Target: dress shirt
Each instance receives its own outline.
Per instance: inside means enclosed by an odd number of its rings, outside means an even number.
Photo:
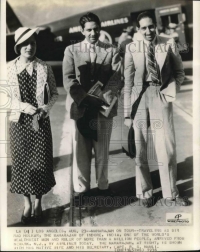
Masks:
[[[84,43],[87,49],[88,52],[89,50],[91,65],[91,70],[90,68],[91,76],[91,80],[95,79],[94,78],[95,68],[95,64],[97,56],[96,51],[96,46],[98,42],[98,41],[94,44],[89,43],[85,38]]]
[[[91,62],[94,62],[93,59],[97,60],[96,59],[96,52],[95,54],[96,50],[96,47],[98,43],[98,41],[94,44],[89,43],[86,39],[83,41],[83,42],[85,46],[85,49],[90,52],[90,56]]]

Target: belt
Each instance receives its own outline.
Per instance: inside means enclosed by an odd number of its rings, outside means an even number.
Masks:
[[[152,86],[161,86],[161,83],[156,83],[149,81],[151,82],[144,82],[145,85]]]

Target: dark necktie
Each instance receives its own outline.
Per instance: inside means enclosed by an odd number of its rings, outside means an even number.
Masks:
[[[95,45],[91,44],[90,47],[90,53],[91,67],[90,74],[91,72],[91,80],[95,79],[94,78],[95,68],[96,63],[96,59],[97,55],[95,51]]]
[[[147,53],[148,65],[149,73],[150,71],[151,75],[152,82],[157,84],[161,81],[159,81],[159,76],[157,68],[157,63],[155,58],[155,54],[154,47],[152,43],[150,43],[148,49]]]

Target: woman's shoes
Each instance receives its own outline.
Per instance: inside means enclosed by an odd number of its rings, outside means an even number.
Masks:
[[[34,223],[38,224],[42,223],[43,219],[43,214],[41,206],[39,207],[41,208],[40,211],[35,211],[37,210],[35,209],[34,208],[34,212],[33,219]],[[37,212],[37,214],[35,213]]]
[[[26,217],[24,214],[24,209],[21,217],[21,223],[25,225],[26,225],[30,224],[31,220],[31,216]]]
[[[25,225],[30,224],[31,220],[31,217],[27,217],[22,214],[21,219],[21,223]]]
[[[27,225],[31,223],[32,222],[37,223],[35,224],[39,224],[42,223],[43,219],[43,215],[42,210],[40,215],[35,215],[35,213],[28,217],[24,216],[24,211],[23,209],[23,213],[21,217],[21,222],[23,225]]]
[[[38,224],[42,223],[43,219],[43,216],[42,211],[40,215],[35,215],[35,213],[33,219],[36,224]]]
[[[42,223],[43,219],[43,215],[42,214],[40,215],[35,215],[28,217],[27,217],[23,215],[21,217],[21,223],[25,225],[27,225],[31,223],[32,221],[37,224],[38,224]]]

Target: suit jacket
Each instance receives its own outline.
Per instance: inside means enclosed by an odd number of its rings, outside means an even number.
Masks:
[[[65,50],[63,62],[63,78],[64,86],[67,92],[66,108],[69,113],[70,118],[76,120],[84,115],[85,109],[84,105],[82,105],[82,102],[87,95],[87,93],[94,84],[98,81],[103,82],[103,93],[111,89],[115,94],[120,89],[121,81],[120,74],[121,60],[119,55],[118,50],[111,45],[98,41],[96,47],[96,55],[97,53],[95,72],[94,77],[94,81],[91,83],[90,64],[91,66],[89,50],[87,49],[85,41],[72,45],[68,46]],[[110,113],[110,117],[116,116],[117,112],[117,103]]]
[[[38,107],[42,107],[47,113],[46,117],[49,116],[49,112],[51,108],[57,99],[58,95],[54,76],[51,67],[41,60],[37,58],[35,58],[35,59],[32,63],[37,72],[37,81],[36,94],[36,98],[38,105]],[[21,99],[19,84],[17,74],[16,63],[18,59],[17,57],[16,59],[8,63],[7,68],[8,84],[10,88],[11,98],[11,113],[9,119],[11,121],[13,121],[18,122],[21,113],[23,113],[25,109],[28,105],[28,103],[22,102]],[[50,97],[51,97],[47,105],[44,104],[44,88],[45,84],[47,86],[50,92]]]
[[[184,79],[185,74],[184,73],[182,61],[174,39],[162,37],[157,35],[157,40],[155,48],[155,57],[159,67],[160,73],[161,83],[160,92],[164,94],[167,101],[170,102],[174,101],[176,97],[176,93],[179,89]],[[133,104],[137,99],[142,88],[143,83],[145,80],[145,73],[146,67],[145,60],[145,50],[147,50],[144,43],[143,39],[141,35],[131,43],[126,46],[124,73],[125,78],[124,97],[124,116],[129,117],[131,113],[131,109]]]

